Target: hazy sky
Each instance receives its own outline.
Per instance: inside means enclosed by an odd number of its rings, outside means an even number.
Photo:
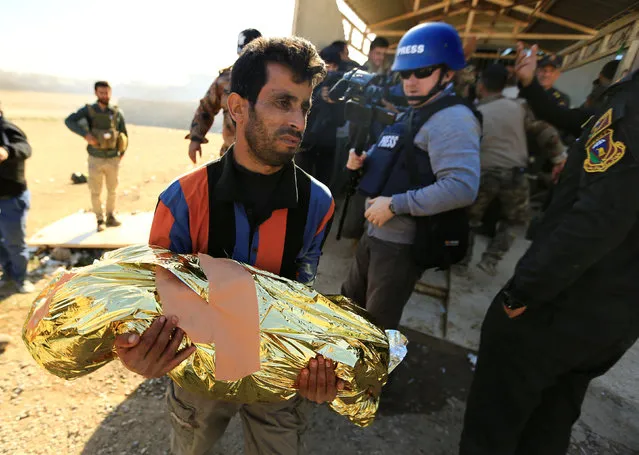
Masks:
[[[188,74],[209,74],[233,63],[236,58],[237,35],[244,28],[256,28],[268,36],[282,36],[291,34],[295,0],[155,0],[0,0],[0,48],[0,70],[49,74],[73,78],[106,79],[114,83],[141,81],[153,84],[182,84],[188,81]]]

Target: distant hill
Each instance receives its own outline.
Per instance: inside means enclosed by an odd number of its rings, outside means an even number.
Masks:
[[[155,101],[196,101],[202,97],[218,72],[213,72],[209,75],[203,74],[191,75],[188,83],[180,86],[157,86],[139,82],[134,82],[113,86],[114,97],[119,99],[126,98]],[[94,80],[65,78],[50,75],[8,72],[0,70],[0,90],[44,92],[79,94],[92,95]]]
[[[19,118],[47,118],[62,119],[86,103],[94,102],[93,87],[94,81],[69,79],[37,74],[22,74],[0,71],[0,101],[8,117]],[[142,84],[129,84],[114,86],[114,102],[123,110],[127,123],[132,124],[188,130],[200,99],[208,88],[212,80],[207,76],[192,76],[189,85],[177,87],[173,86],[161,87]],[[221,133],[222,117],[216,117],[211,133]]]
[[[121,108],[127,123],[139,125],[152,126],[189,130],[194,113],[198,105],[197,101],[193,102],[173,101],[153,101],[125,98],[121,98],[118,102],[118,106]],[[221,114],[216,117],[210,132],[215,133],[221,133],[222,127],[222,120]]]

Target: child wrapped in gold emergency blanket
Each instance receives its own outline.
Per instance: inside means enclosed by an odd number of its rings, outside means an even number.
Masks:
[[[160,314],[177,315],[186,336],[181,347],[194,343],[197,351],[168,374],[179,386],[210,398],[244,403],[273,402],[289,399],[296,394],[295,381],[300,371],[318,354],[337,362],[336,375],[348,385],[329,406],[359,426],[367,426],[373,421],[382,387],[387,382],[388,374],[405,356],[406,339],[397,331],[383,331],[372,323],[364,311],[340,296],[326,297],[303,285],[228,259],[215,259],[206,255],[181,255],[142,244],[110,252],[92,265],[71,270],[56,277],[36,298],[23,329],[23,339],[35,360],[51,373],[66,379],[76,378],[94,371],[115,358],[114,343],[116,335],[129,332],[143,333]]]

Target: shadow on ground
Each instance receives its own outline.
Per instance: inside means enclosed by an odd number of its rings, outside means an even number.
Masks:
[[[403,428],[398,425],[388,435],[381,422],[391,423],[395,416],[414,414],[426,415],[440,411],[453,396],[462,402],[471,379],[472,372],[466,356],[466,350],[406,329],[411,340],[407,357],[402,365],[395,371],[392,383],[386,388],[377,422],[367,429],[361,429],[353,425],[344,418],[321,407],[316,408],[309,433],[309,454],[376,453],[380,449],[377,435],[388,439],[388,446],[406,439],[405,433],[411,432],[411,428]],[[146,380],[123,402],[108,415],[84,447],[83,455],[130,454],[159,454],[168,453],[170,428],[165,406],[164,391],[169,379]],[[242,452],[241,428],[238,422],[232,421],[227,433],[216,449],[215,453],[233,454]],[[416,447],[405,447],[411,453],[419,453]],[[340,436],[337,440],[332,436],[335,430]],[[329,443],[325,437],[330,435]]]
[[[467,356],[471,351],[403,327],[402,332],[406,334],[410,340],[408,355],[402,364],[393,372],[390,383],[383,394],[380,406],[380,414],[387,416],[410,413],[415,414],[430,414],[441,410],[452,397],[464,402],[472,379],[472,370]]]
[[[382,455],[391,453],[441,455],[452,455],[457,453],[462,424],[465,400],[472,378],[472,368],[467,356],[470,351],[444,341],[407,329],[401,329],[410,339],[408,355],[404,362],[395,372],[391,383],[385,389],[377,419],[371,426],[361,429],[322,405],[315,407],[306,436],[306,447],[301,451],[305,455]],[[121,455],[136,454],[159,455],[168,454],[170,427],[165,405],[164,393],[168,378],[145,381],[131,395],[108,415],[86,444],[82,455]],[[586,430],[582,441],[571,446],[568,455],[632,455],[633,451],[601,440]],[[243,453],[242,428],[238,418],[233,418],[224,436],[209,455],[239,455]]]

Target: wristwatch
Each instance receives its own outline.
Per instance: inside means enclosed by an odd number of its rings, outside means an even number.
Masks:
[[[389,205],[389,209],[393,215],[396,215],[395,209],[394,208],[392,198],[391,201]]]

